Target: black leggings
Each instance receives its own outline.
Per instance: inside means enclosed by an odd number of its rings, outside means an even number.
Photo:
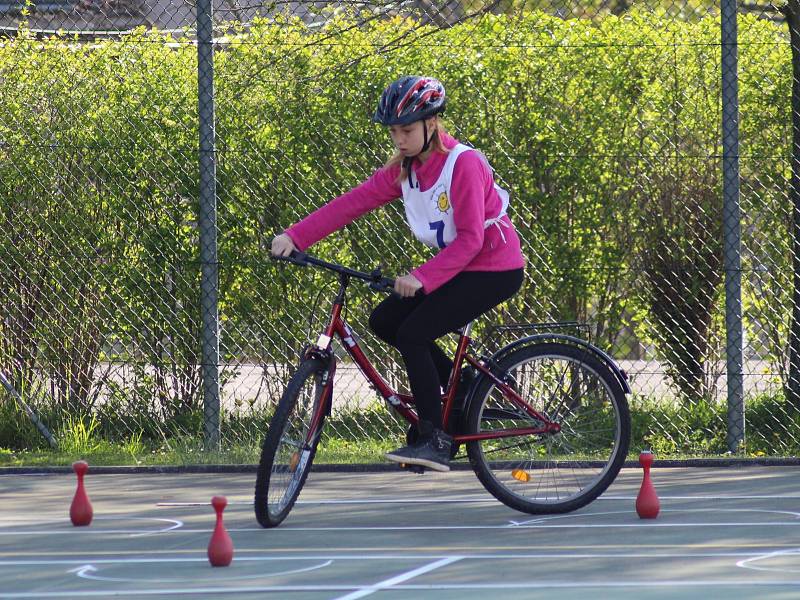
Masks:
[[[442,429],[440,387],[446,386],[452,367],[452,359],[444,353],[434,340],[461,327],[514,295],[520,289],[523,279],[524,269],[497,272],[479,271],[464,271],[431,293],[420,297],[402,298],[395,296],[388,297],[375,308],[370,316],[369,325],[377,336],[400,351],[406,367],[410,386],[420,419],[428,421],[437,429]]]

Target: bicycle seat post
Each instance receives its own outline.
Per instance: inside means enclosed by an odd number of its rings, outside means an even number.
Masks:
[[[455,331],[459,334],[459,338],[454,358],[453,367],[447,389],[452,389],[460,377],[460,371],[459,367],[463,365],[467,350],[471,342],[470,335],[474,321],[471,321],[461,328]]]
[[[471,332],[474,322],[475,321],[471,321],[465,325],[457,330],[453,332],[459,334],[458,347],[465,349],[471,344]]]

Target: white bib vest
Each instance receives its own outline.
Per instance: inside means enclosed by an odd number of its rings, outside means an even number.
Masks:
[[[453,216],[453,209],[450,202],[452,176],[457,158],[461,153],[473,149],[465,145],[458,143],[449,153],[444,166],[436,183],[426,191],[420,191],[418,184],[412,187],[406,177],[402,182],[402,191],[407,221],[415,237],[429,247],[443,249],[456,238],[456,229]],[[505,216],[509,202],[509,193],[495,183],[494,187],[502,202],[501,210],[499,215],[484,222],[484,230],[494,224],[498,228],[505,243],[505,238],[499,226],[509,226],[500,220]]]

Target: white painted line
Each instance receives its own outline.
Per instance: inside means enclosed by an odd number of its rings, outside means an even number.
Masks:
[[[35,518],[13,517],[0,517],[0,525],[7,523],[14,525],[24,524],[39,525],[46,523],[64,522],[66,519],[62,517],[56,518]]]
[[[99,569],[92,564],[86,564],[67,571],[80,578],[99,581],[148,584],[159,583],[172,583],[185,584],[206,582],[238,581],[242,580],[263,579],[318,570],[330,565],[335,561],[331,559],[317,565],[278,572],[261,573],[254,575],[246,575],[237,574],[231,577],[221,577],[217,575],[209,578],[199,578],[195,576],[188,578],[156,579],[151,579],[145,576],[131,578],[109,577],[96,574]]]
[[[748,521],[694,522],[667,522],[656,520],[640,520],[618,523],[553,523],[544,519],[527,522],[509,521],[509,524],[499,525],[465,525],[377,526],[301,527],[286,526],[270,529],[270,536],[282,533],[293,534],[299,532],[333,532],[414,531],[464,531],[510,529],[600,529],[663,528],[774,527],[800,527],[800,517],[797,521],[752,522]],[[263,531],[262,528],[228,528],[228,532],[250,532]],[[213,529],[181,529],[182,533],[211,533]],[[593,516],[595,515],[577,513],[566,518],[576,518]],[[633,511],[619,511],[619,514],[629,514]],[[714,512],[721,512],[725,509],[718,509]],[[760,511],[776,513],[780,511]],[[674,512],[686,512],[678,510]]]
[[[104,534],[127,535],[130,537],[138,537],[150,535],[155,535],[176,529],[175,527],[167,528],[161,530],[142,533],[141,531],[129,530],[123,530],[103,529],[88,527],[77,527],[73,530],[49,530],[27,531],[0,531],[0,536],[23,536],[52,535],[95,535]],[[212,528],[206,531],[213,531]],[[180,531],[189,531],[183,529]]]
[[[659,499],[664,500],[779,500],[783,499],[790,500],[795,500],[800,499],[800,495],[663,495],[659,494]],[[600,496],[595,500],[636,500],[637,496]]]
[[[276,533],[307,532],[337,532],[360,531],[430,531],[516,529],[602,529],[627,528],[677,528],[686,527],[693,528],[704,527],[708,528],[725,527],[775,527],[800,526],[800,522],[729,522],[707,523],[667,523],[650,522],[642,520],[643,522],[611,524],[562,524],[483,526],[406,526],[388,527],[384,526],[364,527],[319,527],[277,528],[270,530],[270,536]],[[229,532],[263,531],[263,529],[235,529],[228,528]],[[189,533],[211,533],[212,529],[202,530],[181,530]]]
[[[712,508],[702,509],[663,509],[660,513],[712,513],[716,514],[721,512],[738,513],[744,512],[751,513],[762,513],[783,515],[787,515],[796,519],[800,520],[800,512],[777,510],[742,508]],[[624,511],[617,511],[574,513],[562,515],[550,515],[524,521],[508,521],[513,527],[524,526],[544,523],[562,519],[570,519],[624,514],[629,515],[631,511],[626,510]],[[797,523],[792,522],[787,524],[793,525],[800,523],[800,521]]]
[[[608,581],[587,582],[538,580],[521,583],[430,584],[426,585],[401,584],[392,586],[391,590],[415,592],[472,590],[529,590],[552,589],[596,589],[678,588],[709,587],[725,589],[732,588],[783,588],[800,586],[800,580],[769,580],[759,581],[730,579],[689,581],[684,580]],[[18,599],[29,598],[35,599],[56,598],[133,596],[187,596],[208,595],[219,596],[231,594],[238,595],[250,593],[307,592],[332,592],[353,590],[354,585],[304,585],[306,586],[210,587],[143,590],[139,589],[123,590],[43,592],[0,593],[0,598]]]
[[[203,557],[181,557],[169,558],[165,557],[143,558],[107,558],[41,559],[0,561],[0,566],[67,565],[84,565],[89,563],[95,565],[166,563],[180,563],[209,562],[203,550]],[[238,556],[235,557],[236,562],[298,561],[307,560],[337,560],[340,556],[283,556],[279,557],[271,556]],[[342,557],[346,560],[363,560],[375,558],[372,556]],[[418,557],[406,556],[405,558],[410,560]],[[752,552],[744,555],[753,556]]]
[[[396,497],[383,499],[357,499],[335,500],[326,499],[322,500],[313,500],[297,501],[298,504],[318,505],[355,504],[428,504],[473,503],[486,503],[499,504],[498,500],[490,496],[483,496],[472,498],[466,497],[444,498],[411,498],[405,499]]]
[[[466,498],[445,498],[405,499],[400,498],[380,499],[328,500],[330,499],[296,501],[296,505],[367,505],[374,504],[378,505],[387,504],[440,504],[463,503],[477,503],[498,504],[497,500],[491,497],[483,497],[474,499]],[[154,506],[161,507],[183,507],[210,506],[209,502],[159,502]],[[251,501],[229,501],[227,505],[240,505],[251,506],[255,503]]]
[[[736,563],[737,567],[759,571],[767,571],[783,573],[799,573],[800,569],[758,566],[752,563],[778,557],[789,555],[796,555],[800,553],[800,548],[780,550],[756,556],[741,560]]]
[[[159,534],[164,533],[178,529],[183,527],[184,523],[182,521],[171,519],[155,519],[169,523],[173,523],[173,525],[169,527],[158,530],[149,531],[136,533],[130,535],[130,537],[142,537],[146,536]],[[142,520],[146,520],[145,518],[141,518]]]
[[[123,515],[115,516],[96,517],[93,519],[94,527],[75,527],[70,524],[68,528],[30,531],[4,531],[0,528],[0,536],[6,536],[59,535],[82,533],[123,534],[133,537],[141,537],[169,532],[183,527],[184,523],[180,520],[163,518],[147,517],[131,517]],[[96,527],[98,521],[121,521],[155,521],[170,524],[169,526],[154,530],[124,530],[104,529]],[[43,520],[37,523],[26,520],[16,521],[12,519],[6,519],[11,523],[20,523],[30,527],[43,524],[70,523],[68,518]]]
[[[158,507],[191,507],[204,506],[209,507],[211,506],[210,502],[202,502],[193,501],[189,502],[159,502],[154,505]],[[237,505],[242,505],[251,506],[255,503],[252,501],[235,501],[229,500],[226,506]]]
[[[796,521],[762,522],[719,522],[715,523],[705,522],[656,522],[652,520],[639,520],[629,523],[553,523],[558,520],[570,520],[612,515],[630,515],[633,511],[628,510],[596,512],[576,512],[564,515],[549,515],[525,521],[510,521],[507,525],[399,526],[364,526],[342,527],[294,527],[288,526],[272,529],[273,533],[279,531],[396,531],[417,530],[428,531],[461,530],[475,530],[556,528],[595,529],[605,528],[682,527],[744,527],[751,526],[766,527],[796,526],[800,525],[800,512],[775,510],[740,508],[712,508],[707,509],[663,509],[661,513],[719,513],[723,512],[734,513],[765,513],[793,517]],[[241,532],[262,530],[259,528],[232,529],[228,531]],[[182,532],[195,533],[209,533],[211,529],[198,531],[183,529]]]
[[[560,521],[582,519],[613,515],[623,515],[632,516],[635,512],[630,510],[595,512],[576,512],[565,515],[550,515],[523,521],[510,520],[507,524],[495,525],[431,525],[308,527],[287,526],[271,529],[270,536],[286,533],[293,535],[299,532],[334,532],[417,531],[465,531],[511,529],[619,529],[642,528],[677,528],[786,527],[800,526],[800,512],[775,510],[740,508],[710,508],[708,509],[663,509],[661,513],[762,513],[793,517],[792,521],[755,522],[747,521],[696,522],[653,520],[632,520],[628,522],[611,523],[555,522]],[[0,536],[72,535],[78,532],[85,534],[128,534],[134,537],[167,533],[180,528],[179,533],[194,534],[207,534],[213,532],[213,527],[197,529],[184,528],[181,521],[167,519],[152,519],[173,523],[173,526],[159,530],[143,532],[124,530],[109,530],[86,528],[72,528],[56,530],[18,531],[0,531]],[[237,528],[227,527],[228,532],[263,532],[264,528],[258,527]]]
[[[458,556],[452,556],[435,562],[391,578],[349,594],[340,597],[335,600],[357,600],[379,591],[392,588],[397,585],[421,575],[461,560],[464,557]]]
[[[733,558],[740,557],[756,559],[784,553],[794,553],[795,549],[766,552],[743,551],[731,552],[658,552],[646,553],[642,551],[629,553],[611,552],[564,552],[558,550],[536,553],[480,554],[460,554],[461,560],[501,561],[523,559],[548,559],[552,558],[587,559],[618,558],[650,560],[668,558]],[[90,558],[58,559],[0,560],[0,568],[11,566],[62,566],[109,565],[164,563],[207,563],[207,557],[202,557],[156,558],[121,558],[99,559]],[[439,554],[423,555],[415,554],[371,554],[365,555],[353,554],[280,556],[235,556],[235,562],[314,561],[326,560],[331,561],[418,561],[422,559],[432,560],[446,558]]]
[[[356,499],[337,500],[333,499],[307,500],[298,500],[295,505],[367,505],[398,504],[466,504],[481,503],[502,505],[495,498],[482,496],[473,498],[456,497],[452,498],[416,498]],[[711,501],[728,500],[800,500],[800,495],[667,495],[658,494],[661,501],[684,500],[707,500]],[[210,502],[200,502],[189,501],[185,502],[159,502],[154,505],[158,507],[183,507],[210,506]],[[637,497],[633,495],[629,496],[605,495],[599,497],[594,501],[635,501]],[[229,501],[228,505],[252,506],[254,501]]]

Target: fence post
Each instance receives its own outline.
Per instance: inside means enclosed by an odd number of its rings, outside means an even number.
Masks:
[[[216,199],[216,180],[213,42],[213,13],[212,0],[197,0],[197,6],[199,150],[199,232],[201,275],[202,346],[202,371],[204,402],[204,447],[209,450],[219,449],[220,439],[219,351],[218,286]]]
[[[721,0],[722,133],[723,161],[723,243],[725,278],[727,405],[727,447],[730,452],[737,452],[744,438],[745,428],[743,377],[743,341],[741,283],[741,241],[739,167],[738,51],[737,0]]]

